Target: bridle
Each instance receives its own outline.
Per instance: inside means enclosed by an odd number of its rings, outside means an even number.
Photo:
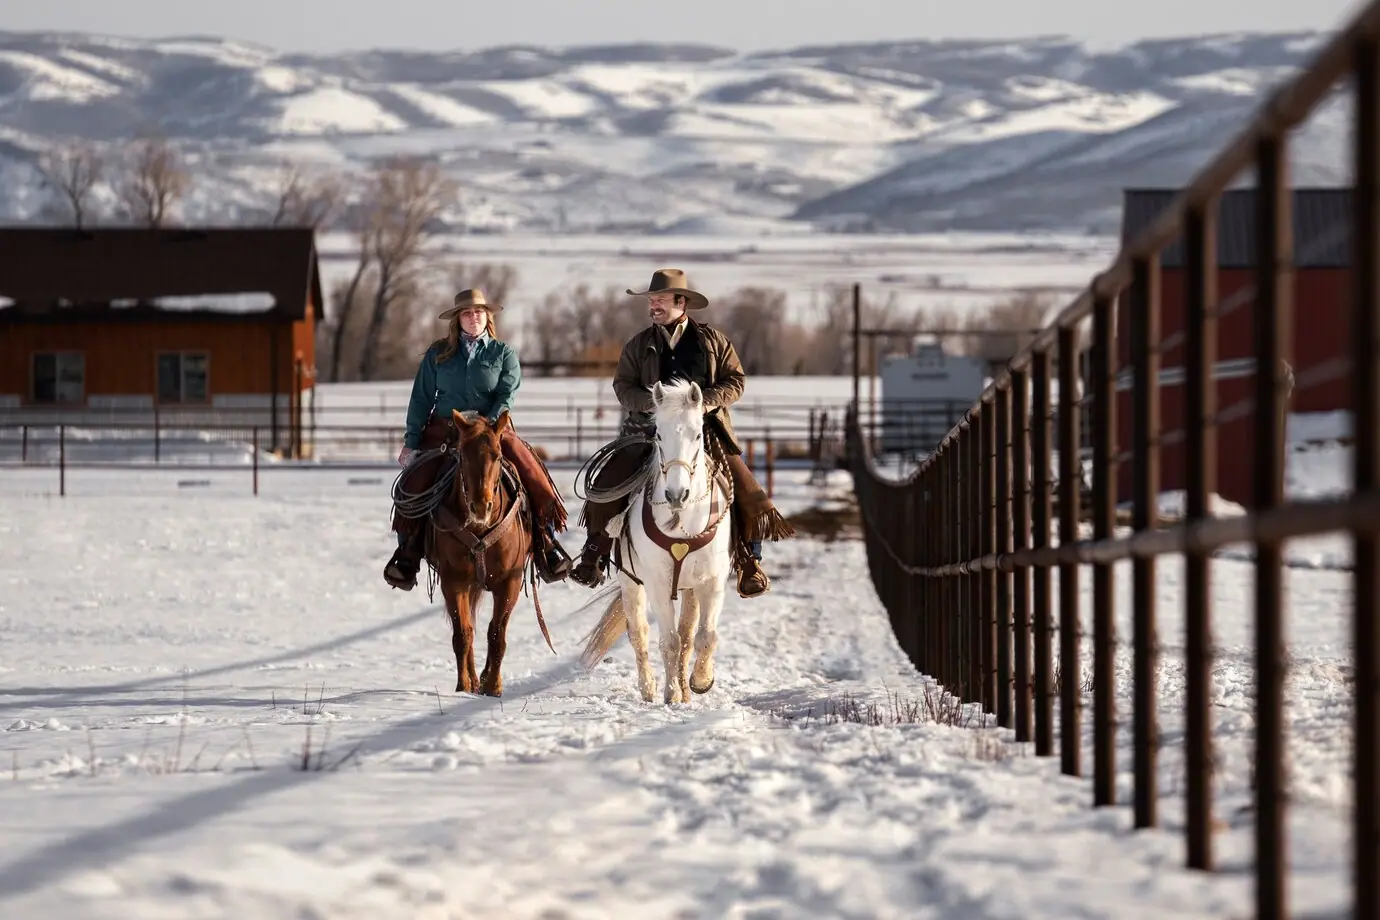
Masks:
[[[680,576],[684,560],[688,554],[709,544],[715,536],[727,513],[732,501],[731,495],[726,495],[722,505],[715,493],[715,477],[710,470],[706,471],[706,488],[704,494],[688,502],[696,504],[707,499],[710,503],[708,524],[700,533],[689,537],[672,537],[661,530],[655,520],[651,509],[653,504],[670,504],[666,501],[656,502],[652,497],[654,484],[676,466],[682,466],[693,478],[704,455],[704,433],[697,439],[695,451],[689,460],[674,458],[668,461],[661,452],[662,441],[658,430],[653,439],[659,462],[660,476],[648,478],[642,509],[641,521],[644,532],[653,543],[667,552],[672,559],[672,573],[669,598],[674,602],[678,597]],[[670,527],[679,527],[680,511],[672,513]]]
[[[691,479],[695,476],[704,453],[704,435],[703,430],[696,440],[696,447],[689,460],[678,457],[666,460],[662,448],[663,443],[659,430],[652,437],[658,461],[659,476],[648,478],[645,499],[653,504],[661,505],[670,504],[664,500],[658,502],[652,499],[655,489],[653,488],[657,482],[664,482],[670,471],[677,466],[683,468]],[[710,497],[714,486],[712,475],[706,475],[706,491],[701,495],[687,501],[687,504],[698,503]]]
[[[453,454],[458,469],[456,479],[456,495],[460,506],[466,517],[464,526],[482,528],[491,525],[475,520],[470,509],[469,494],[466,484],[465,473],[465,464],[460,452],[460,446],[458,443],[448,448]],[[495,451],[492,457],[492,462],[500,468],[500,472],[498,489],[499,495],[496,500],[501,506],[502,496],[502,455],[500,451]]]

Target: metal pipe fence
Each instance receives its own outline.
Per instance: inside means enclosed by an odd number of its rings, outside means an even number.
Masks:
[[[978,706],[1044,758],[1058,753],[1063,774],[1082,776],[1083,689],[1091,690],[1093,806],[1116,805],[1116,653],[1118,646],[1113,562],[1130,560],[1132,813],[1135,828],[1159,827],[1156,581],[1158,561],[1167,553],[1184,556],[1186,866],[1214,870],[1211,568],[1214,551],[1233,541],[1252,544],[1255,701],[1253,899],[1257,917],[1288,916],[1283,545],[1297,537],[1344,531],[1353,541],[1351,640],[1354,653],[1351,846],[1353,917],[1380,920],[1380,445],[1380,1],[1361,10],[1298,76],[1272,95],[1249,125],[1219,152],[1143,234],[1126,244],[1111,265],[1007,366],[932,453],[905,479],[880,475],[860,404],[850,409],[846,452],[854,477],[872,578],[901,644],[916,665],[962,701]],[[1291,133],[1345,80],[1356,92],[1351,139],[1355,198],[1348,232],[1352,251],[1348,352],[1308,368],[1292,368],[1294,260],[1288,156]],[[1289,499],[1284,491],[1288,401],[1295,390],[1349,374],[1352,395],[1351,492],[1336,498]],[[1254,289],[1223,304],[1217,300],[1216,205],[1222,192],[1248,170],[1255,174]],[[1254,417],[1252,502],[1241,517],[1213,517],[1219,428],[1232,413]],[[1252,310],[1254,365],[1252,395],[1238,406],[1218,407],[1217,320],[1244,303]],[[1181,236],[1185,244],[1185,316],[1182,331],[1162,337],[1161,251]],[[1186,514],[1178,524],[1159,519],[1160,449],[1180,441],[1185,454]],[[1183,348],[1184,423],[1174,432],[1161,425],[1162,354]],[[1090,568],[1092,581],[1091,688],[1081,678],[1080,575]],[[1130,535],[1117,534],[1118,466],[1130,463]],[[1117,445],[1117,393],[1129,389],[1131,444]],[[1084,449],[1091,454],[1090,534],[1082,533]],[[1129,368],[1116,367],[1120,337],[1128,339]],[[1116,328],[1119,299],[1130,299],[1126,328]],[[1058,570],[1060,590],[1051,597],[1051,572]],[[1090,352],[1085,380],[1079,370],[1083,352]]]

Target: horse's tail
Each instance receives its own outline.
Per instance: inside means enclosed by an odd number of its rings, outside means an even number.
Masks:
[[[585,644],[580,657],[580,664],[587,669],[591,669],[597,665],[627,630],[627,623],[623,601],[621,587],[616,587],[598,622],[585,638]]]

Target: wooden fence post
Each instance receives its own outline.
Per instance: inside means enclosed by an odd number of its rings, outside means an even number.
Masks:
[[[767,495],[770,500],[774,497],[775,450],[773,441],[769,431],[765,440],[766,489]]]

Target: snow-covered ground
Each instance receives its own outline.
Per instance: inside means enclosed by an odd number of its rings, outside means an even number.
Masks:
[[[620,297],[625,289],[642,290],[655,268],[674,265],[686,270],[693,286],[712,300],[704,319],[715,323],[716,311],[738,288],[753,287],[784,291],[790,321],[813,324],[823,320],[831,286],[861,284],[867,302],[880,304],[893,297],[899,309],[953,309],[961,315],[1011,297],[1022,288],[1046,291],[1061,308],[1086,286],[1089,276],[1110,264],[1118,250],[1116,236],[1045,233],[830,234],[801,231],[766,236],[708,223],[691,233],[600,235],[521,233],[502,235],[437,235],[430,240],[435,266],[496,264],[514,267],[518,276],[506,300],[500,333],[519,342],[529,312],[551,294],[564,300],[581,284],[598,296],[611,287]],[[357,261],[351,235],[329,231],[318,237],[324,288],[349,279]]]
[[[718,682],[712,693],[675,710],[638,701],[626,643],[588,675],[572,667],[579,641],[595,619],[579,586],[546,587],[541,595],[558,654],[546,650],[525,597],[511,624],[503,701],[456,696],[446,622],[424,591],[391,592],[378,574],[391,549],[384,485],[349,485],[350,472],[274,470],[256,500],[244,488],[180,488],[178,471],[83,471],[65,500],[53,498],[51,470],[6,470],[0,487],[0,866],[0,915],[8,920],[88,918],[617,917],[1134,918],[1247,916],[1250,890],[1251,567],[1235,560],[1215,564],[1215,704],[1222,872],[1211,876],[1182,870],[1179,564],[1166,559],[1160,572],[1163,829],[1131,833],[1129,807],[1093,811],[1088,780],[1068,778],[1001,729],[939,724],[923,715],[930,686],[906,661],[871,590],[862,544],[799,539],[766,548],[774,592],[753,602],[730,595],[722,622]],[[1289,570],[1292,899],[1312,917],[1343,917],[1348,887],[1349,580],[1345,572]],[[820,717],[850,698],[885,702],[889,694],[921,701],[918,721],[873,726]],[[782,475],[778,500],[787,512],[848,491],[846,474],[811,488],[800,474]],[[1117,567],[1122,636],[1129,636],[1129,573]],[[1118,674],[1121,719],[1129,733],[1128,660]],[[1129,802],[1129,772],[1117,784]]]

